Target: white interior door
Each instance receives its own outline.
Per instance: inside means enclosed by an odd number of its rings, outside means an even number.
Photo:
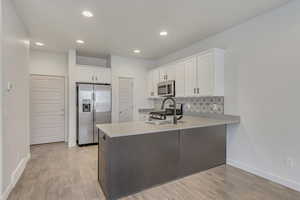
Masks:
[[[30,138],[31,144],[37,144],[64,141],[65,127],[65,81],[63,77],[62,77],[31,75],[30,94],[30,113],[31,133]]]
[[[119,78],[119,96],[118,94],[119,102],[119,122],[122,122],[133,121],[133,79],[131,78]]]

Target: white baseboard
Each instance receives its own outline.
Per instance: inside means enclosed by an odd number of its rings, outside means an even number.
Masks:
[[[274,182],[282,185],[300,192],[300,183],[299,183],[295,181],[278,176],[273,174],[256,168],[245,164],[237,161],[231,160],[227,160],[227,164],[232,166],[243,170],[253,174],[264,178]]]
[[[13,189],[21,176],[26,166],[26,165],[30,158],[30,153],[28,153],[27,156],[22,159],[19,163],[16,169],[15,170],[11,175],[11,179],[10,183],[7,187],[3,193],[0,197],[0,200],[6,200],[8,197],[10,193]]]
[[[77,146],[76,145],[76,141],[70,141],[69,139],[68,144],[69,148]]]

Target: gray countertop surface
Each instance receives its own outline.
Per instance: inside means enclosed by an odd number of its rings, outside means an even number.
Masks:
[[[176,124],[159,124],[161,125],[147,123],[144,121],[135,121],[118,123],[104,124],[96,124],[97,128],[98,128],[108,136],[112,138],[117,137],[129,136],[147,134],[159,132],[163,132],[177,130],[181,130],[195,128],[223,125],[236,124],[240,123],[240,116],[224,115],[204,115],[202,116],[185,116]]]

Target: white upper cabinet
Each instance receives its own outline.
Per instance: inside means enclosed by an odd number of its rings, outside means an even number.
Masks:
[[[185,97],[185,69],[184,62],[179,62],[174,65],[175,70],[175,91],[176,97]]]
[[[77,68],[77,82],[93,83],[97,83],[110,84],[111,82],[111,69],[109,68],[92,66],[82,65],[78,65]]]
[[[111,83],[111,69],[109,68],[99,67],[95,67],[94,72],[94,80],[95,78],[94,82],[96,83],[100,83],[109,84]]]
[[[149,97],[157,97],[157,83],[170,80],[175,80],[175,89],[176,97],[186,97],[209,96],[224,96],[224,50],[220,49],[209,49],[211,50],[204,51],[197,54],[163,66],[152,70],[149,72],[148,83],[148,89]]]
[[[159,70],[158,69],[154,69],[153,72],[153,83],[154,97],[157,97],[158,95],[157,90],[158,92],[157,87],[158,83],[160,82],[159,79]]]
[[[159,68],[159,81],[162,82],[170,80],[175,80],[176,76],[175,78],[176,71],[175,73],[175,68],[174,64],[172,65],[167,65]]]
[[[185,77],[184,75],[185,81],[185,96],[189,97],[196,96],[197,96],[197,68],[196,57],[194,56],[185,60],[183,63],[185,71]]]
[[[154,97],[154,90],[153,75],[153,70],[150,70],[147,75],[147,86],[148,90],[147,88],[147,93],[148,97]]]
[[[157,94],[157,85],[160,81],[160,76],[159,69],[153,69],[149,71],[148,74],[147,80],[148,94],[149,97],[155,97],[159,96]]]
[[[80,82],[93,83],[94,81],[94,67],[88,66],[84,66],[78,65],[77,68],[77,80],[75,81]]]
[[[218,49],[214,49],[209,51],[202,54],[197,55],[197,95],[200,96],[224,96],[224,50]]]
[[[197,56],[197,95],[206,96],[210,96],[214,95],[214,72],[213,59],[214,55],[211,53],[206,54]]]
[[[159,70],[159,82],[162,82],[167,81],[167,67],[163,66],[165,67],[160,67]]]

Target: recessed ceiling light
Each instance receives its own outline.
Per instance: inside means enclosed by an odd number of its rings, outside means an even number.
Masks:
[[[85,17],[89,18],[93,17],[93,13],[89,11],[86,10],[82,12],[82,15]]]
[[[41,42],[35,42],[35,45],[38,46],[44,46],[45,44]]]
[[[166,31],[161,31],[160,34],[160,36],[167,36],[168,34],[168,32]]]
[[[137,54],[139,54],[141,51],[139,49],[135,49],[133,52]]]
[[[79,44],[83,44],[86,43],[82,40],[76,40],[76,43]]]

